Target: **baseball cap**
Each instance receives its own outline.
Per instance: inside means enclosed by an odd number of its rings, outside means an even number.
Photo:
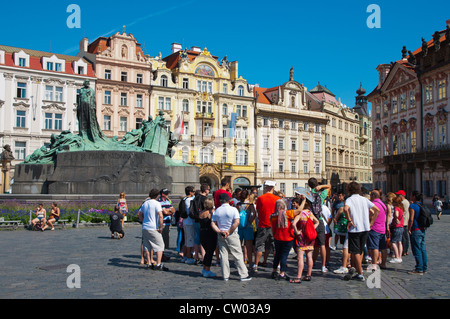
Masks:
[[[268,180],[264,182],[264,186],[266,186],[275,187],[276,185],[276,183],[277,182]]]
[[[231,198],[227,193],[223,193],[219,195],[219,200],[222,201],[227,201],[231,200]]]
[[[401,190],[398,191],[394,194],[399,195],[401,195],[406,196],[406,195],[405,191]]]
[[[162,190],[161,188],[160,194],[165,194],[166,195],[170,194],[170,192],[167,188],[163,188]]]

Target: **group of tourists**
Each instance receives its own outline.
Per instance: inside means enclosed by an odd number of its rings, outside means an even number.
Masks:
[[[413,191],[408,200],[403,190],[383,195],[381,190],[374,190],[369,194],[363,195],[360,184],[352,182],[347,185],[346,194],[339,192],[331,195],[331,185],[321,185],[314,177],[308,180],[308,188],[298,187],[294,192],[294,196],[291,200],[275,190],[276,181],[264,181],[263,195],[258,196],[258,189],[236,189],[232,194],[230,178],[223,178],[220,188],[210,195],[210,186],[203,183],[197,192],[193,186],[186,187],[184,196],[176,209],[169,198],[170,191],[166,189],[152,189],[139,210],[138,217],[142,224],[141,264],[155,270],[169,271],[163,263],[171,258],[166,253],[169,248],[169,233],[172,225],[177,227],[176,250],[181,262],[191,265],[202,265],[202,277],[217,277],[211,269],[214,259],[221,268],[223,281],[230,279],[230,265],[229,260],[233,260],[241,281],[247,281],[262,268],[268,267],[268,255],[273,254],[271,278],[296,283],[311,281],[313,266],[320,254],[321,263],[320,269],[323,274],[329,272],[330,251],[337,249],[338,244],[342,244],[342,262],[339,268],[332,271],[337,274],[344,274],[346,279],[364,280],[363,264],[368,264],[367,271],[386,269],[386,263],[402,264],[404,256],[408,255],[410,246],[417,265],[408,273],[421,275],[427,272],[427,258],[425,240],[425,233],[432,220],[428,210],[422,203],[422,194]],[[297,266],[295,276],[288,276],[288,257],[296,253]],[[120,210],[120,201],[115,209]],[[334,245],[331,243],[334,231]]]

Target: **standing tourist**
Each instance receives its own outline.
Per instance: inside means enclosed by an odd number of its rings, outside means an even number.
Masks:
[[[184,243],[184,247],[185,249],[183,255],[184,255],[183,259],[186,264],[195,264],[195,259],[193,258],[194,254],[195,244],[195,220],[189,216],[190,208],[192,200],[195,198],[195,190],[193,186],[186,186],[185,191],[186,197],[184,201],[185,207],[187,214],[187,218],[183,219]]]
[[[255,219],[256,215],[255,202],[255,195],[250,195],[247,189],[243,189],[240,194],[240,198],[237,207],[240,217],[240,223],[238,227],[238,233],[241,241],[244,245],[244,260],[248,265],[252,265],[253,246],[254,236],[253,223]]]
[[[231,181],[230,177],[224,177],[221,181],[221,188],[215,191],[214,194],[214,199],[215,207],[216,209],[220,207],[221,205],[219,198],[222,193],[225,193],[229,195],[229,197],[232,197],[232,194],[230,193],[231,187]]]
[[[229,257],[229,253],[234,259],[241,281],[247,281],[251,280],[244,262],[242,251],[239,239],[239,236],[236,231],[240,221],[238,210],[234,207],[230,206],[231,197],[226,193],[222,193],[219,198],[221,205],[220,207],[216,209],[212,217],[212,228],[218,235],[218,244],[219,248],[223,280],[228,281],[230,276]]]
[[[356,279],[363,281],[365,280],[363,274],[362,265],[362,261],[364,249],[370,229],[377,217],[380,210],[371,202],[366,198],[360,195],[361,191],[361,185],[355,182],[350,182],[347,187],[347,192],[349,193],[350,197],[346,199],[344,209],[345,214],[348,221],[348,229],[349,251],[351,258],[351,262],[357,273]]]
[[[402,263],[402,249],[403,251],[402,244],[403,231],[404,217],[404,209],[401,197],[397,196],[393,201],[394,210],[393,215],[391,226],[392,231],[391,236],[391,242],[392,248],[394,252],[394,258],[389,262],[394,263]]]
[[[156,265],[151,267],[155,270],[169,271],[162,263],[162,258],[164,250],[164,241],[162,236],[163,224],[163,211],[160,203],[156,200],[160,192],[158,189],[152,189],[149,194],[149,199],[144,202],[139,210],[138,215],[139,218],[142,223],[142,231],[143,245],[148,251],[152,250],[156,255]],[[151,265],[150,259],[148,259],[148,264]]]
[[[122,223],[122,227],[123,227],[125,219],[126,214],[128,211],[127,201],[126,200],[124,191],[119,194],[119,198],[117,202],[116,206],[118,206],[121,214],[122,214],[123,218],[121,219]]]
[[[162,235],[164,242],[165,250],[169,249],[170,228],[171,226],[172,217],[175,212],[175,208],[173,207],[172,202],[169,198],[170,191],[166,188],[160,190],[160,195],[158,198],[158,202],[160,203],[163,210],[163,228]],[[164,251],[162,261],[167,261],[171,258],[168,255],[167,257]]]
[[[290,280],[291,283],[300,283],[303,281],[311,281],[311,277],[313,265],[314,238],[312,241],[306,238],[304,231],[309,218],[313,221],[316,231],[320,222],[313,214],[310,209],[313,198],[309,193],[302,197],[301,203],[298,198],[294,198],[292,202],[293,208],[302,210],[300,214],[296,216],[292,224],[296,240],[296,247],[298,268],[296,277]],[[307,271],[306,276],[302,277],[304,266],[304,256],[306,253],[307,267]]]
[[[379,258],[379,254],[381,254],[381,261],[380,268],[385,270],[386,266],[387,250],[386,244],[386,240],[387,218],[386,220],[387,209],[386,205],[381,201],[379,192],[377,190],[373,190],[370,194],[372,203],[379,209],[379,213],[372,226],[369,232],[367,242],[367,248],[370,256],[372,260],[370,265],[368,269],[376,270]]]
[[[322,207],[325,200],[331,191],[331,184],[323,185],[319,185],[319,184],[316,178],[310,178],[308,181],[308,185],[310,188],[313,195],[313,201],[312,199],[310,210],[319,221],[319,225],[317,228],[317,238],[315,242],[315,246],[313,256],[313,261],[315,262],[320,252],[322,263],[321,271],[324,273],[328,272],[328,270],[325,265],[326,265],[326,242],[325,227],[325,223],[324,219],[322,215]]]
[[[200,238],[201,244],[205,252],[203,256],[203,264],[202,277],[214,277],[217,275],[210,270],[212,263],[213,256],[217,246],[217,234],[213,229],[211,225],[211,219],[214,212],[214,202],[212,199],[206,198],[203,204],[203,211],[199,214],[200,226]]]
[[[275,211],[275,202],[281,198],[274,195],[274,187],[276,186],[276,182],[272,181],[265,181],[264,186],[264,194],[258,197],[256,203],[257,216],[258,220],[257,231],[255,240],[256,252],[255,264],[253,266],[253,271],[257,273],[259,263],[264,251],[263,263],[260,265],[266,268],[268,256],[273,245],[273,234],[272,234],[270,217]]]
[[[422,195],[419,191],[415,191],[411,194],[410,215],[410,219],[408,227],[408,230],[410,234],[411,245],[411,249],[414,256],[416,264],[415,269],[409,272],[411,274],[415,274],[422,275],[427,272],[428,268],[427,261],[427,254],[425,240],[425,228],[418,223],[418,222],[422,204]]]
[[[339,241],[342,245],[344,241],[347,233],[346,220],[341,221],[341,226],[344,221],[345,223],[345,227],[338,227],[338,222],[341,218],[345,219],[345,215],[343,214],[344,204],[344,195],[341,191],[336,194],[335,200],[333,203],[332,209],[333,223],[335,232],[335,236],[334,238],[335,242],[335,246],[336,248]],[[336,217],[339,216],[339,218]]]
[[[441,214],[442,216],[443,204],[439,197],[437,196],[436,195],[436,199],[433,203],[434,208],[435,206],[436,212],[436,214],[439,221],[440,219]]]
[[[408,255],[409,246],[409,242],[410,242],[408,229],[409,217],[409,208],[410,204],[408,200],[406,199],[406,195],[405,191],[401,190],[395,193],[395,194],[401,198],[404,209],[404,223],[402,241],[403,251],[402,256],[404,256]]]
[[[200,228],[201,228],[199,216],[201,212],[205,210],[204,204],[208,196],[210,191],[210,187],[208,183],[204,183],[200,186],[200,190],[196,194],[194,198],[191,202],[189,217],[195,221],[194,236],[194,247],[196,263],[199,263],[200,259],[199,254],[203,259],[205,252],[201,243],[200,234]]]

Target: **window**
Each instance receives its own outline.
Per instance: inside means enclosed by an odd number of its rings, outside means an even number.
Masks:
[[[189,79],[185,78],[183,78],[183,80],[182,85],[183,89],[189,89]]]
[[[246,117],[248,116],[247,107],[245,104],[243,107],[242,105],[242,117]]]
[[[238,88],[238,95],[240,96],[244,96],[244,88],[241,84]]]
[[[164,108],[164,97],[159,97],[158,100],[158,110],[163,110]]]
[[[264,162],[263,165],[263,171],[264,173],[268,173],[269,171],[269,164],[268,162]]]
[[[20,111],[18,110],[16,114],[16,127],[21,128],[25,128],[26,126],[26,111]]]
[[[284,171],[284,162],[280,161],[279,164],[279,173],[283,173]]]
[[[291,163],[291,173],[297,173],[297,162],[293,161]]]
[[[291,129],[293,130],[297,130],[297,122],[293,120],[291,120]]]
[[[433,89],[432,85],[426,85],[425,90],[425,103],[431,103],[433,99]]]
[[[318,163],[316,163],[315,168],[315,172],[316,174],[320,174],[320,164]]]
[[[227,83],[223,83],[223,92],[224,94],[228,94],[228,87]]]
[[[45,129],[50,130],[62,130],[62,114],[45,113]]]
[[[427,148],[431,148],[433,145],[433,129],[431,128],[426,128],[425,131],[426,135],[425,133],[426,139],[425,137],[426,144],[425,144]]]
[[[49,71],[53,71],[53,69],[54,63],[52,62],[47,62],[47,70]]]
[[[20,160],[24,160],[26,157],[26,142],[23,142],[15,141],[15,148],[14,153],[15,159]]]
[[[393,97],[392,100],[392,114],[397,114],[398,112],[398,110],[397,97]]]
[[[398,155],[398,140],[397,135],[393,135],[392,138],[392,154],[394,155]]]
[[[241,105],[236,105],[236,109],[237,117],[241,117],[242,116],[242,112]]]
[[[208,82],[208,93],[212,93],[212,83],[210,82]]]
[[[182,106],[183,112],[189,112],[189,100],[187,99],[183,99]]]
[[[127,118],[125,117],[120,117],[119,128],[120,131],[125,132],[127,131]]]
[[[236,165],[248,165],[248,152],[244,150],[237,150],[236,155]]]
[[[137,78],[136,82],[139,84],[142,84],[143,82],[143,75],[141,74],[137,74]]]
[[[85,74],[84,69],[84,67],[83,66],[79,66],[78,69],[78,74]]]
[[[53,87],[51,86],[46,86],[45,89],[45,100],[49,101],[53,101]]]
[[[297,151],[297,139],[291,139],[291,150],[293,151]]]
[[[315,124],[315,131],[316,133],[320,133],[321,132],[320,129],[320,125],[319,124]],[[347,127],[347,123],[345,123],[346,125]]]
[[[135,128],[138,129],[140,129],[142,127],[143,123],[143,119],[141,118],[136,118],[136,124]]]
[[[19,58],[19,67],[26,67],[26,59],[24,58]]]
[[[189,135],[189,122],[184,122],[184,125],[182,135]]]
[[[183,147],[182,150],[182,160],[184,163],[188,163],[189,161],[189,151],[188,147]]]
[[[55,114],[55,120],[54,122],[55,126],[55,130],[62,130],[62,114]]]
[[[303,151],[304,151],[308,152],[309,150],[309,142],[308,140],[304,140],[303,143]]]
[[[404,133],[400,135],[400,153],[403,154],[407,153],[406,137],[406,133]]]
[[[105,70],[104,77],[106,80],[111,80],[111,70]]]
[[[143,95],[141,94],[137,94],[136,99],[136,107],[138,108],[142,108],[143,106]]]
[[[104,104],[109,105],[111,105],[111,91],[105,91],[104,94]]]
[[[284,128],[284,120],[280,119],[279,118],[278,123],[279,128]]]
[[[309,167],[308,162],[304,162],[303,165],[303,171],[306,175],[309,171]]]
[[[447,85],[446,80],[440,80],[438,83],[438,99],[445,99],[447,96],[446,92],[447,90]]]
[[[207,90],[207,82],[205,81],[203,81],[201,86],[201,90],[202,92],[206,92]]]
[[[212,149],[211,149],[207,147],[204,147],[200,149],[200,162],[201,164],[208,163],[212,163],[213,161],[213,153]]]
[[[123,82],[127,82],[127,72],[122,71],[121,74],[121,81]]]
[[[204,125],[203,135],[206,136],[212,136],[213,128],[213,123],[207,122],[205,122]]]
[[[51,113],[45,113],[45,129],[51,130],[53,127],[52,122],[53,124],[53,114]]]
[[[279,150],[284,150],[284,139],[280,138],[279,141]]]
[[[127,93],[121,93],[121,101],[120,106],[127,106]]]
[[[62,64],[60,63],[55,63],[55,71],[58,72],[62,72]]]
[[[308,123],[306,122],[305,121],[303,125],[304,127],[304,131],[308,131]]]
[[[26,89],[28,84],[19,82],[18,84],[17,82],[17,98],[26,98],[27,96]]]
[[[446,125],[439,125],[438,128],[438,135],[439,145],[445,145],[447,141],[446,138]]]
[[[411,109],[416,107],[415,95],[415,91],[413,90],[411,90],[409,94],[409,108]]]
[[[268,149],[269,147],[269,141],[268,137],[264,137],[263,142],[263,149]]]
[[[64,101],[63,100],[63,87],[55,87],[55,101],[60,102]]]
[[[263,125],[264,127],[268,127],[269,125],[269,119],[267,118],[263,118]]]
[[[197,91],[199,91],[200,93],[201,89],[201,81],[197,81]]]
[[[400,95],[400,111],[406,110],[406,94],[404,93]]]
[[[224,115],[228,115],[228,109],[227,104],[223,104],[222,109],[222,114]]]
[[[103,130],[108,131],[112,130],[111,129],[111,116],[109,115],[104,115],[103,120]]]
[[[280,183],[280,192],[284,194],[285,194],[286,190],[286,186],[285,183]]]
[[[315,142],[315,151],[316,153],[320,153],[321,151],[320,142]]]
[[[172,102],[170,97],[166,97],[165,100],[165,110],[171,110],[171,108]]]

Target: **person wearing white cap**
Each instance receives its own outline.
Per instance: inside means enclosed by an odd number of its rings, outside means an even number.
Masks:
[[[269,253],[274,241],[271,226],[270,216],[275,212],[275,202],[281,198],[275,195],[274,194],[274,188],[277,182],[268,180],[264,182],[264,194],[258,197],[256,204],[257,216],[258,220],[257,231],[255,240],[256,252],[255,264],[253,266],[253,271],[257,273],[259,262],[264,253],[264,260],[261,266],[267,266],[267,261]]]

